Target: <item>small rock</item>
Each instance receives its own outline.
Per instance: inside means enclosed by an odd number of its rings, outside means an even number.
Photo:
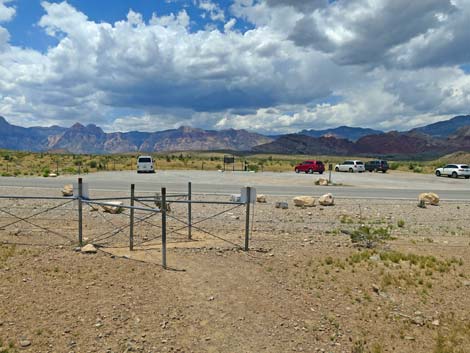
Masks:
[[[103,210],[105,212],[113,214],[118,214],[122,212],[123,210],[122,205],[123,207],[123,202],[117,201],[107,201],[105,205],[101,205],[101,207]]]
[[[64,197],[68,197],[73,196],[73,186],[72,184],[68,184],[64,186],[62,190],[62,194]]]
[[[259,195],[257,195],[256,200],[259,203],[264,203],[268,202],[266,200],[266,196],[261,194]]]
[[[328,186],[329,182],[328,179],[324,178],[319,178],[319,179],[315,181],[315,185],[324,186]]]
[[[21,339],[19,343],[21,347],[26,348],[24,347],[29,347],[31,345],[31,341],[27,339]]]
[[[214,296],[210,296],[208,299],[208,301],[213,301],[215,299]]]
[[[284,209],[288,209],[288,203],[285,201],[279,201],[275,203],[275,207],[277,208]]]
[[[404,336],[404,339],[407,340],[413,340],[414,342],[415,338],[412,336]]]
[[[81,252],[83,253],[92,254],[96,253],[97,251],[96,247],[92,244],[88,244],[81,248]]]
[[[432,323],[433,326],[439,326],[440,325],[440,321],[437,319],[435,320],[433,320]]]
[[[380,293],[380,287],[378,285],[374,284],[372,284],[372,288],[375,293]]]
[[[241,200],[241,195],[239,194],[232,194],[230,197],[230,201],[233,202],[240,202]]]

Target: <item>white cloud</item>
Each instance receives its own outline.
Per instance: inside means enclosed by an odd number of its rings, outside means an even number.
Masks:
[[[9,2],[11,5],[12,1],[13,0],[0,0],[0,22],[7,22],[11,20],[14,16],[16,12],[15,8],[12,6],[8,6]]]
[[[374,0],[352,0],[345,2],[282,0],[236,0],[230,10],[230,21],[217,15],[221,7],[210,1],[195,2],[206,12],[215,15],[213,21],[224,21],[224,32],[212,28],[190,32],[191,19],[186,10],[165,16],[154,15],[147,23],[138,12],[130,10],[126,18],[115,23],[96,23],[66,2],[58,3],[42,2],[45,13],[38,25],[49,35],[55,37],[58,43],[43,53],[9,45],[9,33],[0,26],[0,114],[20,124],[44,125],[54,123],[69,125],[74,121],[100,124],[108,130],[150,130],[176,127],[183,124],[209,128],[242,128],[267,132],[292,132],[307,128],[321,128],[347,124],[387,129],[402,129],[467,112],[470,101],[470,76],[455,65],[470,62],[466,25],[470,10],[470,0],[424,0],[419,2]],[[250,21],[255,27],[243,33],[233,27],[243,21]],[[0,17],[5,3],[0,0]]]
[[[224,11],[220,8],[218,4],[215,3],[210,0],[199,0],[199,8],[208,13],[212,21],[219,21],[224,22],[225,20],[225,15]]]

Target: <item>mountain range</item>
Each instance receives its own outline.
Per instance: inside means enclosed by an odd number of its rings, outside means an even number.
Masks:
[[[440,155],[457,151],[470,151],[470,114],[416,128],[409,131],[401,132],[396,131],[388,132],[357,127],[341,126],[333,129],[319,130],[303,130],[295,134],[268,136],[243,130],[232,129],[216,131],[183,126],[177,129],[153,132],[138,132],[140,131],[106,133],[99,127],[93,124],[85,126],[78,123],[68,128],[58,126],[25,128],[8,123],[6,119],[0,116],[0,148],[4,149],[34,151],[66,151],[72,153],[91,153],[95,154],[135,152],[185,151],[194,150],[200,151],[219,150],[248,151],[263,153],[296,154],[363,155]]]
[[[85,126],[78,123],[69,128],[55,126],[49,127],[35,127],[25,128],[9,124],[4,117],[0,117],[0,148],[15,150],[40,151],[67,151],[73,153],[93,153],[97,154],[106,153],[177,151],[198,150],[202,151],[213,150],[249,150],[255,146],[271,142],[272,138],[263,135],[242,130],[231,129],[218,131],[201,129],[182,126],[176,129],[154,132],[141,132],[137,131],[105,133],[101,128],[93,124]]]
[[[345,126],[341,126],[336,128],[321,130],[301,130],[298,134],[304,135],[312,137],[334,137],[340,139],[347,139],[354,142],[362,137],[370,135],[378,134],[382,134],[383,131],[367,128],[353,127]]]

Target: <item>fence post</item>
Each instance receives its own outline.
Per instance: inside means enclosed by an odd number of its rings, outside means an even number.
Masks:
[[[82,246],[83,244],[83,206],[82,201],[83,191],[82,178],[78,178],[78,235],[79,245]]]
[[[129,246],[129,250],[132,251],[134,250],[134,208],[130,208],[130,221]],[[130,207],[134,207],[135,189],[135,184],[131,184]]]
[[[191,240],[192,238],[192,202],[191,204],[192,196],[192,186],[191,182],[188,182],[188,225],[188,239]]]
[[[162,225],[162,265],[165,270],[167,268],[166,255],[166,220],[167,222],[166,215],[167,209],[166,200],[166,189],[164,186],[161,190],[161,198],[162,196],[161,203]]]
[[[245,227],[245,243],[244,250],[247,251],[249,250],[249,241],[250,221],[250,213],[251,193],[251,187],[247,187],[246,190],[247,193],[246,204]]]

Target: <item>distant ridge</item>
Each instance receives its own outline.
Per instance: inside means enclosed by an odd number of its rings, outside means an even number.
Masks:
[[[94,124],[84,125],[77,123],[69,128],[64,128],[55,126],[49,127],[37,127],[25,128],[9,124],[4,117],[0,117],[0,148],[16,150],[37,151],[68,151],[72,153],[95,153],[99,154],[106,153],[147,152],[197,150],[207,151],[212,150],[233,150],[248,151],[254,146],[270,142],[273,139],[263,135],[242,130],[231,129],[218,131],[193,128],[186,126],[175,129],[156,132],[119,132],[107,133]]]
[[[457,116],[449,120],[441,121],[421,127],[417,128],[411,130],[411,132],[418,132],[426,134],[431,136],[438,137],[448,137],[454,134],[461,128],[466,126],[470,126],[470,115],[464,115],[460,116]]]
[[[243,130],[230,129],[217,131],[183,126],[175,129],[153,132],[115,132],[107,133],[94,124],[84,125],[77,123],[68,128],[58,126],[26,128],[10,124],[6,119],[0,116],[0,148],[5,149],[31,151],[53,151],[96,154],[138,152],[192,151],[208,151],[223,150],[291,154],[369,155],[441,155],[458,151],[470,151],[470,115],[461,115],[448,120],[431,124],[404,132],[393,131],[385,133],[378,130],[356,127],[341,126],[336,128],[321,130],[303,130],[296,134],[268,136]]]
[[[300,134],[312,137],[324,137],[322,136],[330,137],[332,136],[341,139],[347,139],[353,142],[364,136],[376,134],[382,134],[383,131],[367,128],[340,126],[340,127],[328,129],[320,130],[303,130],[298,133]]]

